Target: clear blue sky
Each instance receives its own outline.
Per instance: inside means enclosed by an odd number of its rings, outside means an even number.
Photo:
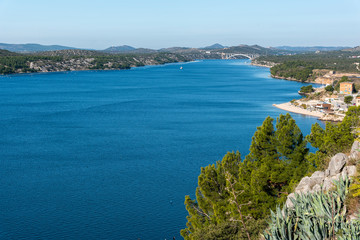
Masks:
[[[257,44],[264,46],[277,46],[281,45],[302,46],[312,46],[316,45],[331,46],[355,46],[360,45],[360,0],[220,0],[117,0],[60,0],[0,0],[0,42],[9,43],[26,43],[57,44],[78,47],[99,49],[125,44],[137,47],[159,48],[176,46],[199,47],[219,43],[224,45]]]

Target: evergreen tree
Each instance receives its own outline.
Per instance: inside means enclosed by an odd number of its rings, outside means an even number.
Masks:
[[[275,131],[273,123],[274,119],[267,117],[254,134],[250,148],[250,152],[242,163],[240,153],[227,153],[221,161],[201,169],[201,173],[198,179],[198,186],[196,192],[196,200],[192,200],[188,195],[185,199],[185,205],[189,213],[187,227],[180,232],[186,240],[197,239],[203,234],[207,235],[208,239],[216,239],[222,230],[227,237],[223,239],[249,239],[264,228],[264,219],[268,216],[270,209],[274,209],[277,203],[282,203],[294,184],[298,182],[306,173],[309,165],[304,158],[308,151],[302,134],[292,117],[288,114],[279,116]]]
[[[353,133],[355,126],[358,126],[359,122],[360,111],[360,107],[350,107],[344,119],[341,123],[333,124],[335,123],[326,123],[325,128],[326,129],[322,129],[320,125],[317,123],[312,126],[310,135],[305,138],[310,142],[312,146],[319,150],[315,153],[310,153],[307,158],[313,164],[315,168],[322,170],[328,165],[329,158],[335,154],[339,152],[344,152],[350,148],[354,140],[354,133]]]
[[[196,190],[196,201],[192,200],[189,196],[185,196],[185,202],[186,208],[189,213],[187,225],[187,228],[181,231],[181,235],[186,239],[193,239],[193,233],[200,231],[212,224],[217,225],[229,221],[230,218],[237,217],[237,213],[230,210],[229,200],[230,194],[227,188],[226,178],[226,174],[230,174],[237,178],[239,165],[241,162],[241,156],[239,152],[233,153],[228,152],[224,157],[223,160],[201,169],[201,172],[198,178],[198,186]]]

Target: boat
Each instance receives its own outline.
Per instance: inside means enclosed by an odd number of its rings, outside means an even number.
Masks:
[[[180,69],[181,70],[184,68],[181,66]]]

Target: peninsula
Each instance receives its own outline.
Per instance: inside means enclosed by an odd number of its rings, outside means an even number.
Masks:
[[[276,55],[288,54],[288,51],[279,49],[266,48],[256,45],[242,45],[230,47],[225,47],[219,44],[214,45],[202,48],[189,48],[181,47],[163,48],[158,50],[142,48],[134,48],[130,46],[124,46],[112,47],[102,50],[90,50],[78,49],[61,46],[41,46],[34,44],[0,44],[0,74],[30,73],[37,72],[79,71],[80,70],[118,70],[147,65],[154,65],[179,62],[185,62],[200,59],[218,59],[253,58],[267,54]]]

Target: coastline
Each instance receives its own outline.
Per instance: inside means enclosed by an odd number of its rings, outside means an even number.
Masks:
[[[0,77],[9,76],[21,75],[32,74],[37,74],[56,73],[76,72],[89,71],[117,71],[130,70],[134,68],[137,68],[151,66],[160,66],[170,64],[184,64],[198,61],[196,60],[190,60],[188,61],[181,61],[162,63],[147,64],[140,66],[131,66],[128,68],[116,68],[110,69],[112,68],[98,69],[85,68],[77,69],[66,70],[64,69],[54,70],[46,71],[26,72],[18,72],[6,74],[1,74],[0,72]]]
[[[322,118],[326,115],[323,113],[318,112],[314,112],[298,107],[297,107],[293,105],[289,102],[285,102],[287,103],[277,104],[273,104],[274,107],[287,111],[299,114],[311,116],[321,118]]]

